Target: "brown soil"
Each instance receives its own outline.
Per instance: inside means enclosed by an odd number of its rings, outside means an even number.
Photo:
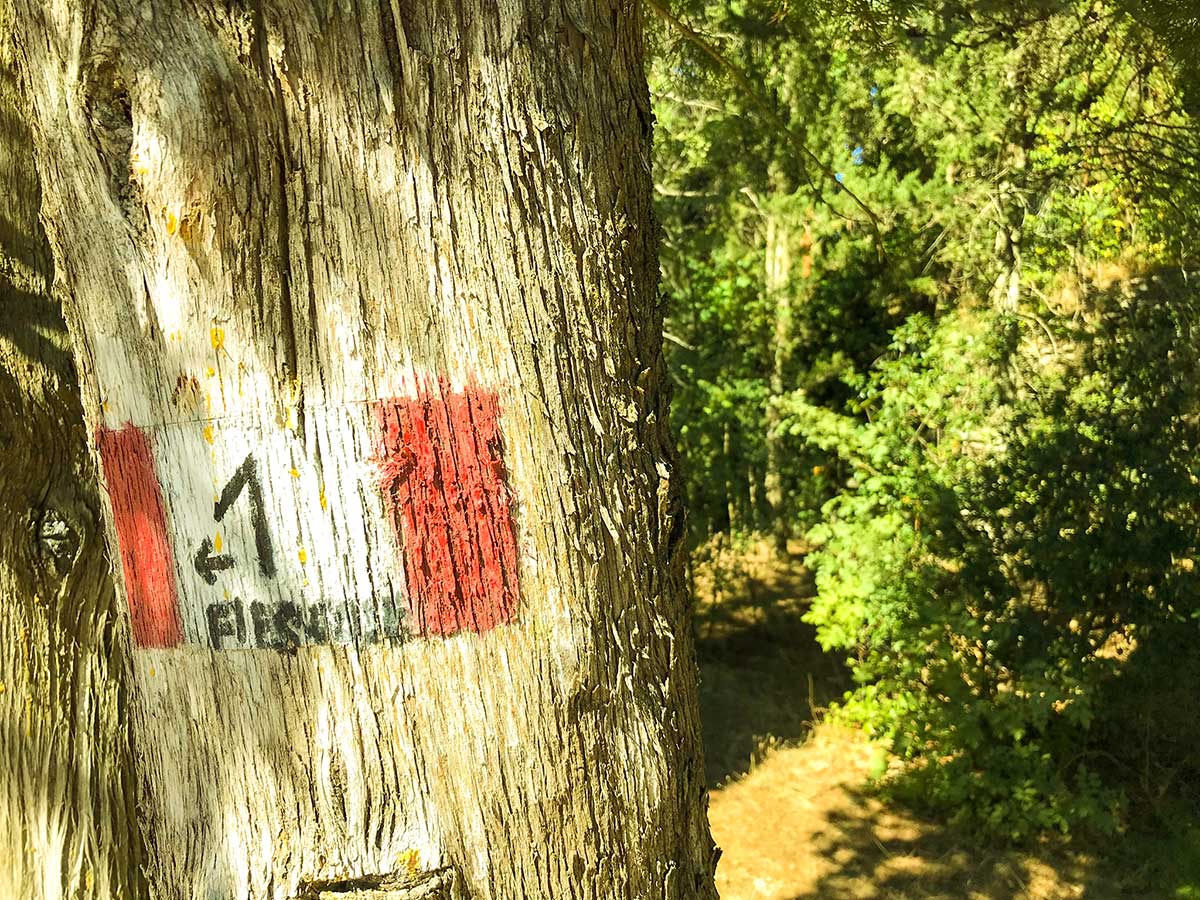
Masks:
[[[870,795],[868,773],[875,750],[858,732],[821,724],[801,746],[776,750],[744,778],[713,792],[709,817],[717,843],[724,851],[718,870],[718,887],[724,900],[1006,900],[1097,900],[1120,897],[1099,883],[1090,858],[1048,846],[1043,853],[983,850],[945,828],[892,808]]]

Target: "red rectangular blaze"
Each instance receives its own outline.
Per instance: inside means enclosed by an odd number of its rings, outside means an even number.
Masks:
[[[457,393],[445,383],[422,387],[415,398],[390,398],[373,403],[382,496],[403,554],[410,610],[416,633],[424,635],[448,635],[464,630],[483,632],[511,619],[518,605],[517,550],[498,425],[499,407],[497,395],[473,385]]]
[[[133,635],[137,646],[147,648],[170,648],[181,644],[182,636],[173,561],[161,489],[156,476],[150,441],[142,431],[130,423],[120,430],[101,429],[96,438],[111,504],[128,598]]]

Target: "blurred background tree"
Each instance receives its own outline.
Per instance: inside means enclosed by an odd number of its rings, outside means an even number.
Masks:
[[[1113,831],[1135,817],[1170,817],[1195,808],[1200,727],[1187,711],[1200,678],[1200,624],[1195,571],[1198,490],[1196,261],[1200,136],[1192,110],[1197,14],[1169,0],[1128,9],[1107,0],[965,0],[925,3],[692,2],[661,6],[652,84],[658,121],[655,163],[677,431],[689,477],[693,542],[754,532],[805,550],[818,587],[808,617],[824,647],[846,655],[856,683],[838,713],[886,737],[901,760],[893,789],[989,833],[1021,838],[1047,829]]]

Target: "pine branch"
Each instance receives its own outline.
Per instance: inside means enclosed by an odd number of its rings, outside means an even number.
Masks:
[[[647,6],[670,27],[714,62],[761,112],[768,124],[781,134],[802,157],[810,161],[828,181],[834,182],[866,216],[873,235],[880,263],[886,262],[886,257],[879,217],[864,200],[837,178],[831,167],[821,160],[788,125],[755,88],[749,78],[739,66],[727,58],[690,25],[670,11],[662,0],[644,0]],[[829,205],[820,186],[816,184],[806,168],[801,168],[804,178],[819,200]]]

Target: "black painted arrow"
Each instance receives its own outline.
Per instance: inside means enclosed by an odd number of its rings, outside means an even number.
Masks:
[[[214,585],[217,581],[215,572],[233,568],[235,564],[233,557],[226,555],[213,555],[213,544],[211,539],[205,538],[201,544],[194,560],[195,569],[208,585]]]
[[[248,490],[252,526],[253,526],[260,571],[264,576],[273,577],[276,572],[272,544],[266,518],[265,505],[261,485],[259,481],[256,462],[252,454],[249,454],[222,491],[221,495],[214,505],[214,521],[221,522],[231,506],[244,490]]]

